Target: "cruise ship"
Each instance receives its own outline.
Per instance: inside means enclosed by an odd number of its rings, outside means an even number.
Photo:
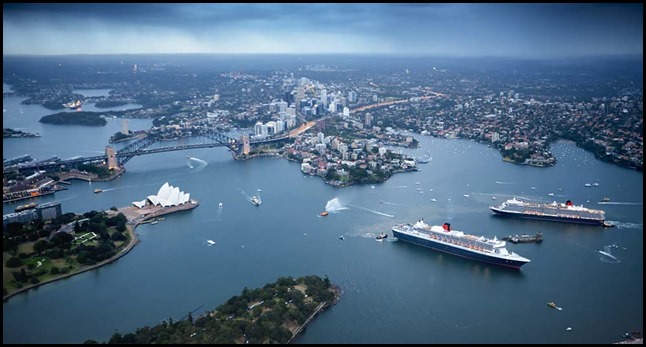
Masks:
[[[605,221],[605,212],[601,210],[592,209],[581,206],[575,206],[569,199],[565,204],[561,203],[553,202],[549,204],[533,203],[522,201],[515,198],[506,201],[497,207],[492,206],[490,207],[493,212],[499,215],[533,219],[584,224],[588,224],[606,226],[612,226]]]
[[[445,223],[441,226],[438,225],[430,226],[421,220],[413,224],[403,224],[395,225],[392,229],[394,237],[400,240],[455,255],[470,259],[492,264],[519,269],[523,265],[531,261],[530,260],[506,249],[506,242],[496,238],[488,239],[483,236],[477,236],[466,234],[461,231],[452,230],[449,223]]]

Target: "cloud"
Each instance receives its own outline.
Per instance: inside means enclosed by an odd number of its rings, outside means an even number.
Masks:
[[[136,53],[300,53],[406,53],[475,56],[523,56],[544,57],[595,54],[643,54],[643,4],[637,4],[320,4],[177,4],[45,4],[3,4],[3,54]]]

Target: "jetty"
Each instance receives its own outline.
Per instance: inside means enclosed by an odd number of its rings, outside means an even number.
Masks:
[[[519,235],[513,235],[507,236],[502,238],[502,240],[508,241],[514,243],[528,243],[533,242],[538,243],[542,242],[543,238],[543,236],[542,232],[538,232],[533,236],[527,234]]]

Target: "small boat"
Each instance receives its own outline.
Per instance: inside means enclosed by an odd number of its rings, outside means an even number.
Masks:
[[[380,241],[387,238],[389,236],[383,232],[380,233],[382,234],[377,235],[376,238],[377,241]]]
[[[324,212],[320,213],[320,216],[328,216],[329,214],[329,212],[327,211],[322,211]]]
[[[557,306],[556,305],[554,302],[548,302],[547,305],[558,310],[562,310],[562,308]]]
[[[552,193],[548,193],[548,196],[553,196],[556,194]]]
[[[165,219],[165,217],[159,217],[158,216],[157,221],[164,221]]]
[[[599,183],[595,183],[597,182],[593,183],[593,186],[598,187],[599,185]]]
[[[254,206],[259,206],[261,203],[261,201],[259,197],[254,195],[255,196],[252,196],[251,200],[250,200],[252,204],[256,205]]]
[[[490,199],[495,200],[498,198],[496,196],[491,196],[493,197]]]
[[[103,190],[99,188],[96,188],[94,191],[94,193],[99,193],[103,192]]]
[[[536,190],[537,188],[532,186],[531,188],[532,190]]]
[[[375,189],[375,186],[373,185],[370,186],[372,187],[370,188]]]
[[[157,220],[153,220],[153,221],[149,223],[153,225],[155,224],[158,224],[160,222]]]
[[[220,208],[224,207],[223,206],[223,203],[220,202],[218,206]]]
[[[591,184],[589,183],[585,183],[584,186],[587,187],[591,187]]]
[[[209,246],[215,245],[215,241],[208,239],[210,240],[205,241],[207,242]]]
[[[468,194],[464,194],[464,197],[469,198],[470,196]]]
[[[437,200],[436,198],[433,198],[429,201],[434,202],[438,201]]]
[[[605,198],[602,198],[602,202],[608,202],[611,200],[607,197],[603,197]]]
[[[344,236],[343,235],[339,235],[338,238],[340,240],[344,240]]]

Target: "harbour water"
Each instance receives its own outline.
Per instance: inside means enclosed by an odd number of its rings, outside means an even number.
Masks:
[[[246,288],[256,288],[283,276],[326,275],[345,291],[339,303],[317,317],[295,343],[607,343],[619,341],[624,332],[643,329],[643,173],[594,160],[593,155],[568,142],[558,142],[552,147],[559,164],[549,168],[537,168],[504,163],[495,148],[465,140],[448,140],[417,136],[422,148],[401,150],[419,156],[430,153],[432,160],[414,173],[397,174],[382,184],[332,188],[317,177],[303,176],[297,163],[266,157],[237,163],[225,148],[172,152],[136,157],[126,164],[127,173],[111,182],[74,182],[66,190],[36,201],[62,201],[63,212],[84,212],[123,206],[157,192],[164,181],[176,186],[201,202],[196,209],[171,215],[157,225],[142,225],[136,229],[142,242],[126,256],[109,265],[17,295],[3,305],[3,343],[80,343],[88,339],[106,341],[115,331],[126,333],[172,316],[178,319],[204,304],[198,314],[223,303]],[[488,237],[544,232],[544,241],[539,244],[508,244],[508,248],[531,260],[520,271],[479,263],[389,239],[377,243],[373,237],[399,223],[412,223],[421,218],[429,224],[451,223],[454,229]],[[20,105],[20,98],[3,98],[3,125],[41,133],[42,138],[3,139],[3,157],[9,158],[28,153],[35,158],[57,155],[62,158],[102,152],[112,134],[120,129],[120,120],[110,120],[105,127],[52,126],[36,122],[49,111],[37,105]],[[488,207],[515,196],[541,202],[572,200],[576,204],[605,209],[607,219],[618,227],[610,228],[495,217]],[[130,130],[148,128],[152,120],[129,120]],[[257,208],[246,199],[260,188],[263,204]],[[620,262],[607,262],[597,249],[609,250]],[[4,204],[3,213],[11,212],[19,204]],[[545,305],[552,300],[564,310],[556,311]],[[327,217],[318,216],[327,206],[335,206]],[[612,204],[596,204],[607,196]],[[102,194],[93,194],[94,188],[104,189]],[[594,187],[584,187],[584,183],[600,183]],[[187,163],[187,156],[200,159]],[[206,240],[217,242],[210,248]]]

